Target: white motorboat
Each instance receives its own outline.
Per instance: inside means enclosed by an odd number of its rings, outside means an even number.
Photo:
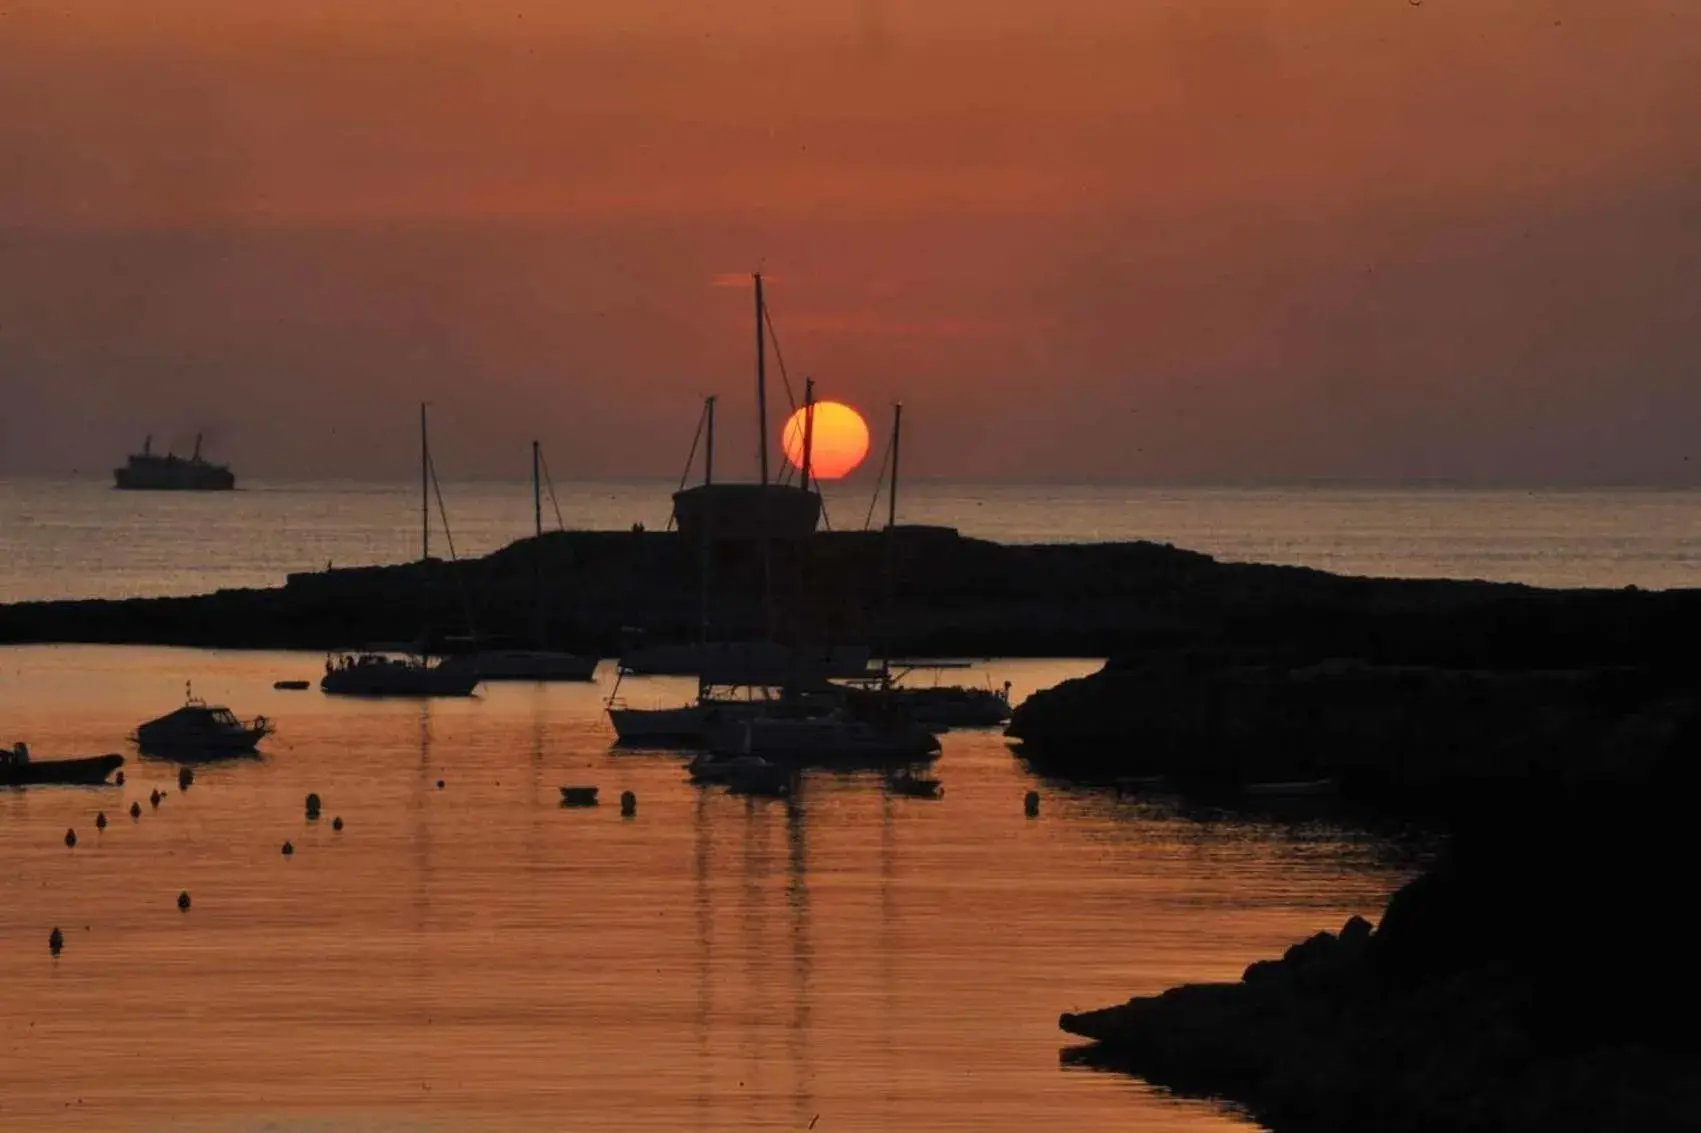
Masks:
[[[248,721],[241,720],[227,707],[210,705],[194,696],[191,689],[183,706],[163,716],[139,725],[133,738],[142,751],[153,754],[213,757],[255,753],[258,742],[276,729],[263,715]]]

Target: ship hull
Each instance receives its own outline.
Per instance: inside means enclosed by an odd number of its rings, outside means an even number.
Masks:
[[[119,490],[134,491],[229,491],[235,488],[235,475],[225,469],[213,468],[163,472],[139,472],[126,468],[114,470],[115,487]]]

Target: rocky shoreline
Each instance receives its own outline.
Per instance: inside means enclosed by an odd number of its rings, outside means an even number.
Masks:
[[[1129,1072],[1186,1094],[1233,1101],[1274,1130],[1328,1133],[1351,1130],[1602,1131],[1701,1128],[1701,985],[1690,937],[1664,911],[1683,906],[1701,855],[1689,832],[1701,741],[1701,713],[1677,725],[1664,752],[1635,784],[1548,793],[1534,787],[1519,806],[1460,819],[1442,862],[1395,893],[1377,927],[1357,918],[1293,946],[1282,958],[1251,963],[1238,983],[1188,986],[1105,1009],[1061,1016],[1060,1027],[1091,1044],[1064,1051],[1065,1062]]]

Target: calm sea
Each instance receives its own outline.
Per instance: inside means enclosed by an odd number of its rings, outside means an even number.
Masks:
[[[1056,1015],[1193,980],[1236,978],[1246,964],[1358,912],[1372,916],[1411,867],[1379,840],[1327,821],[1257,821],[1184,811],[1174,799],[1118,800],[1031,779],[997,733],[949,735],[937,770],[946,794],[934,803],[890,796],[875,776],[810,775],[795,801],[747,800],[688,784],[677,755],[612,753],[598,686],[502,686],[460,703],[357,703],[270,688],[275,678],[316,676],[317,656],[139,648],[0,648],[0,730],[46,754],[116,750],[139,721],[176,705],[184,688],[279,722],[265,758],[202,767],[183,793],[173,764],[131,758],[125,787],[0,790],[0,1127],[37,1130],[753,1130],[1200,1131],[1239,1128],[1235,1115],[1112,1075],[1060,1066]],[[1084,661],[990,663],[967,679],[1012,680],[1016,696],[1095,667]],[[673,702],[690,691],[679,681],[627,681],[634,701]],[[594,810],[562,810],[558,786],[594,783],[608,802]],[[325,799],[320,822],[303,818],[309,790]],[[632,789],[638,814],[623,820],[613,800]],[[1024,817],[1024,792],[1042,791],[1040,816]],[[67,938],[58,960],[46,946],[55,925]]]
[[[1412,866],[1385,840],[1305,812],[1260,820],[1187,810],[1175,799],[1120,800],[1033,779],[996,732],[949,735],[937,771],[947,790],[937,803],[891,797],[875,777],[813,775],[793,802],[743,800],[688,784],[678,756],[614,753],[597,686],[497,686],[463,702],[369,703],[272,690],[274,679],[317,676],[316,655],[133,648],[0,647],[0,743],[26,739],[41,756],[121,750],[132,755],[124,788],[0,790],[0,1128],[103,1130],[973,1130],[1209,1130],[1241,1127],[1235,1115],[1113,1076],[1060,1066],[1056,1015],[1193,980],[1222,979],[1353,913],[1374,915]],[[1474,576],[1559,584],[1670,586],[1701,584],[1701,496],[1677,493],[1167,491],[926,484],[905,493],[900,516],[1012,541],[1157,538],[1222,556],[1378,574]],[[279,582],[287,571],[409,558],[417,552],[417,498],[407,486],[266,485],[224,496],[127,495],[88,481],[0,483],[0,598],[179,593]],[[181,793],[174,765],[135,758],[122,737],[179,702],[187,680],[201,696],[279,721],[265,758],[204,767]],[[531,530],[526,485],[445,485],[456,550],[478,554]],[[667,485],[560,485],[562,521],[582,528],[666,523]],[[1012,682],[1015,697],[1095,668],[1091,661],[987,662],[965,679]],[[682,702],[686,684],[648,679],[622,689],[637,704]],[[562,811],[558,786],[594,783],[611,805]],[[835,525],[861,527],[868,499],[845,491],[829,499]],[[626,788],[639,796],[637,817],[622,820],[613,801]],[[326,800],[318,824],[301,814],[308,791]],[[1040,816],[1023,816],[1023,793],[1042,791]],[[57,961],[46,946],[55,925],[67,936]]]
[[[1151,489],[1122,486],[1051,486],[927,482],[902,489],[900,521],[951,525],[970,535],[1015,542],[1152,539],[1234,560],[1304,565],[1353,574],[1494,579],[1543,585],[1663,588],[1701,586],[1701,491],[1501,491],[1261,489]],[[288,572],[417,558],[420,544],[419,490],[406,484],[253,484],[230,494],[119,493],[103,480],[0,480],[0,602],[37,598],[198,593],[226,586],[275,586]],[[543,505],[548,524],[582,528],[662,527],[669,518],[671,485],[660,482],[563,483]],[[529,483],[444,484],[444,505],[457,554],[488,552],[534,530]],[[828,521],[837,528],[862,528],[872,500],[864,487],[829,488]],[[434,554],[448,549],[434,503]]]

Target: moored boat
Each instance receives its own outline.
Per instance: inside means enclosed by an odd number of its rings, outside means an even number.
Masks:
[[[263,715],[243,722],[227,707],[209,705],[194,696],[191,690],[184,705],[168,714],[142,724],[137,728],[134,740],[144,753],[196,757],[215,757],[255,753],[258,742],[275,729]]]
[[[319,683],[323,692],[334,695],[390,697],[472,696],[481,678],[476,666],[466,658],[448,658],[436,661],[426,657],[394,656],[376,652],[337,655],[327,660],[325,674]]]
[[[126,761],[117,753],[55,760],[36,760],[31,757],[26,744],[16,743],[11,750],[0,750],[0,787],[59,784],[74,785],[105,785],[111,774]]]
[[[839,766],[877,766],[929,761],[938,757],[941,744],[933,734],[915,723],[901,721],[882,726],[835,712],[827,715],[801,718],[758,716],[711,730],[710,751],[716,755],[754,755],[789,765]]]

